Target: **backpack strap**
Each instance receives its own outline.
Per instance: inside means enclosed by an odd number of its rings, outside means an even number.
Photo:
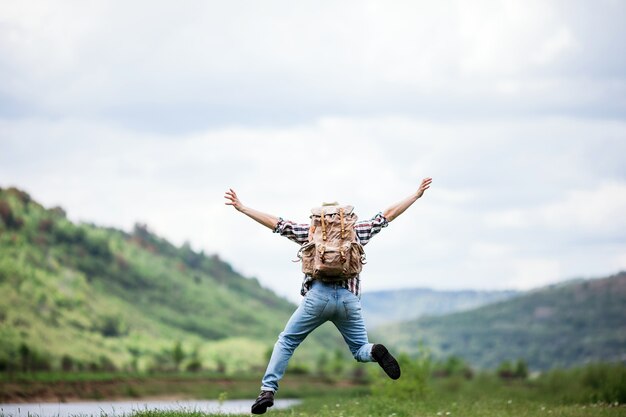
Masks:
[[[321,215],[322,237],[325,242],[327,239],[326,228],[325,217],[325,213],[323,209],[322,208]]]
[[[340,216],[341,232],[341,238],[344,239],[345,239],[345,233],[344,214],[344,208],[340,208],[339,211]]]

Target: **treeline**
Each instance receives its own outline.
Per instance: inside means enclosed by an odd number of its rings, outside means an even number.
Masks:
[[[102,355],[94,360],[84,360],[78,359],[69,354],[63,354],[60,358],[56,358],[51,355],[23,342],[18,345],[6,355],[0,358],[0,373],[4,373],[11,378],[17,376],[45,372],[61,372],[65,373],[78,372],[103,372],[160,373],[199,372],[204,371],[219,374],[226,374],[229,370],[229,363],[227,357],[215,356],[211,364],[205,363],[201,357],[198,346],[191,350],[184,350],[182,343],[179,341],[174,343],[171,349],[164,349],[159,352],[150,355],[147,359],[149,365],[143,370],[139,369],[138,360],[142,354],[138,351],[131,351],[133,358],[127,365],[120,367],[110,360],[106,355]],[[295,373],[302,373],[300,368],[296,367]]]

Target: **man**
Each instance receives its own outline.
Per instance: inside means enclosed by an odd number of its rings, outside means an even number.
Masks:
[[[301,292],[305,298],[288,322],[275,345],[265,374],[262,380],[261,392],[251,409],[253,414],[263,414],[274,402],[274,394],[278,389],[278,382],[283,376],[289,360],[295,350],[308,334],[326,321],[332,321],[341,333],[356,360],[360,362],[377,362],[391,379],[399,379],[401,371],[397,361],[382,344],[373,344],[369,343],[360,305],[360,279],[358,275],[339,282],[328,282],[305,274]],[[259,223],[301,245],[309,243],[310,224],[297,224],[272,215],[266,214],[243,205],[234,190],[230,189],[225,193],[226,203]],[[366,221],[357,222],[354,226],[358,243],[364,245],[384,227],[394,220],[423,195],[430,186],[432,178],[425,178],[416,192]]]

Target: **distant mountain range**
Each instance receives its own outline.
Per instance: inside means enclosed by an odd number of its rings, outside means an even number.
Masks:
[[[438,316],[468,310],[488,304],[509,299],[520,294],[516,291],[476,291],[472,290],[450,291],[440,291],[424,288],[408,289],[368,292],[364,292],[361,299],[364,317],[369,328],[373,329],[380,326],[403,321],[409,321],[424,316]]]
[[[243,277],[217,256],[194,251],[186,244],[178,248],[138,223],[132,232],[71,222],[62,208],[45,208],[19,188],[0,189],[0,372],[21,369],[136,369],[161,370],[205,368],[223,372],[251,371],[261,372],[274,341],[296,306],[261,286],[257,280]],[[626,272],[603,279],[572,282],[528,292],[435,291],[424,289],[364,293],[362,300],[363,310],[374,340],[382,340],[395,350],[417,354],[421,343],[440,359],[455,354],[476,367],[495,367],[502,361],[524,358],[532,368],[543,369],[601,360],[626,361]],[[315,331],[296,352],[290,366],[314,367],[337,355],[350,356],[343,340],[330,323]]]
[[[524,359],[532,369],[545,369],[601,361],[626,362],[626,271],[613,276],[601,279],[573,281],[534,290],[516,297],[468,311],[437,317],[424,317],[411,321],[377,329],[378,333],[387,341],[398,349],[415,354],[422,348],[427,348],[435,357],[459,356],[474,366],[485,368],[497,367],[502,361]]]

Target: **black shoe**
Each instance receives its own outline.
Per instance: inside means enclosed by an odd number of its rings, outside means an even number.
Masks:
[[[384,345],[378,344],[374,344],[371,353],[373,358],[382,368],[385,372],[390,378],[395,380],[399,378],[401,374],[400,366],[397,361],[388,351]]]
[[[270,391],[261,391],[260,395],[257,398],[255,402],[252,406],[251,411],[254,414],[264,414],[268,408],[273,406],[274,402],[274,392]]]

